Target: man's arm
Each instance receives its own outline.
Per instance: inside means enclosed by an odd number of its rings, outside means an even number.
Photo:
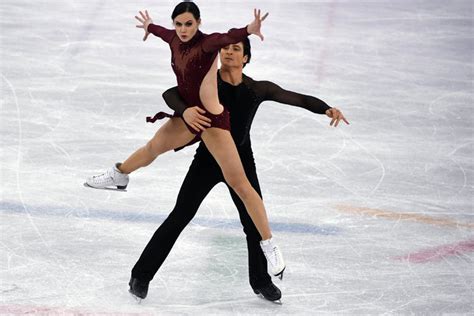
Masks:
[[[282,103],[296,106],[304,108],[314,113],[321,114],[326,114],[331,120],[330,125],[336,128],[341,120],[348,124],[350,124],[339,109],[328,106],[325,102],[315,97],[301,94],[286,90],[271,82],[267,81],[259,82],[264,92],[264,100],[270,100]]]
[[[328,110],[332,108],[325,103],[325,102],[315,97],[307,95],[300,94],[295,92],[286,90],[282,88],[274,83],[269,81],[260,81],[259,84],[264,92],[264,100],[268,100],[300,107],[308,110],[314,113],[321,114],[326,114],[327,109]]]
[[[206,111],[202,109],[197,106],[187,106],[187,105],[180,95],[177,87],[173,87],[164,92],[162,96],[168,106],[182,117],[187,124],[192,128],[198,132],[202,131],[206,128],[211,126],[211,120],[207,117],[203,115]]]
[[[178,87],[176,86],[165,91],[162,95],[163,98],[168,106],[169,107],[181,116],[182,116],[187,107],[188,107],[185,102],[181,97],[178,90]]]

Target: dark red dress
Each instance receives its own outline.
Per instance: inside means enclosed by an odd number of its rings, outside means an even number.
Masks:
[[[198,30],[192,39],[187,42],[182,42],[177,35],[175,30],[171,30],[151,23],[148,27],[148,31],[168,43],[171,50],[171,64],[177,79],[178,91],[188,106],[198,106],[205,109],[200,98],[199,93],[202,81],[210,69],[218,53],[219,49],[228,45],[240,42],[249,35],[246,27],[238,29],[232,29],[227,33],[215,33],[207,35]],[[224,111],[218,115],[211,114],[207,110],[205,115],[212,120],[211,126],[221,128],[226,130],[230,130],[230,120],[228,111],[224,106]],[[174,116],[181,116],[176,113],[172,115],[163,112],[159,112],[152,118],[147,116],[147,122],[154,122],[158,119]],[[198,136],[193,143],[200,139],[200,134],[186,124],[190,131]]]

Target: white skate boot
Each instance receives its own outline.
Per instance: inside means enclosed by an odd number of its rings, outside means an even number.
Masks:
[[[129,182],[129,176],[123,173],[118,169],[121,163],[116,163],[114,166],[103,173],[95,176],[89,177],[84,185],[93,188],[100,189],[121,190],[125,190]]]
[[[283,277],[283,273],[286,267],[283,257],[277,245],[273,243],[272,238],[262,241],[260,241],[260,245],[267,260],[270,266],[272,274],[280,278],[280,281]]]

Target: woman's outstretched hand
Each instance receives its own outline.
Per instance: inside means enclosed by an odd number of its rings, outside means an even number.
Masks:
[[[264,37],[261,32],[261,25],[264,20],[265,20],[269,13],[267,13],[262,17],[260,17],[261,11],[256,9],[254,9],[254,17],[255,17],[254,21],[247,26],[247,30],[249,34],[253,34],[259,36],[262,41],[264,40]]]
[[[344,116],[340,110],[336,108],[331,108],[327,110],[326,110],[325,114],[330,118],[332,119],[330,123],[330,127],[331,126],[337,127],[339,123],[341,120],[345,122],[345,123],[349,125],[349,123]]]
[[[144,14],[142,11],[139,11],[141,18],[137,16],[134,17],[138,20],[138,21],[142,23],[142,25],[136,25],[137,28],[143,28],[145,32],[145,34],[143,40],[145,42],[149,34],[148,29],[149,24],[153,23],[153,22],[148,13],[146,9]]]

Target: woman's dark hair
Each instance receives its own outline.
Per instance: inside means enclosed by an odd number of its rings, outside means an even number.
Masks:
[[[200,20],[200,12],[198,6],[193,2],[188,1],[184,1],[184,2],[179,3],[175,8],[171,16],[172,20],[173,20],[179,15],[188,12],[192,14],[196,20]]]

